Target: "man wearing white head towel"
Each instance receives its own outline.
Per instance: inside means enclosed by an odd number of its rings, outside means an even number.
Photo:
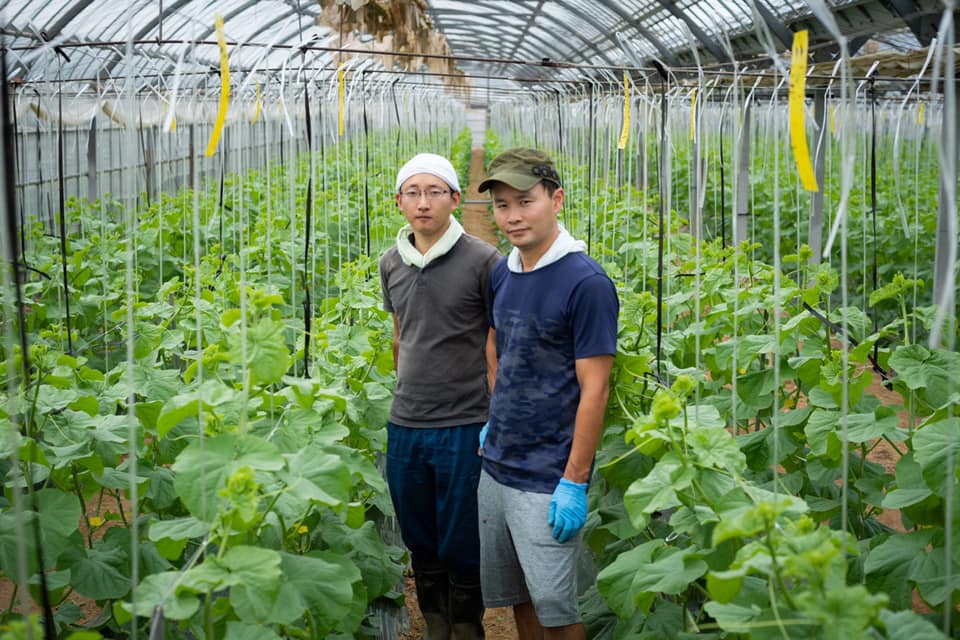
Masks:
[[[394,316],[394,359],[398,378],[388,424],[387,479],[404,542],[410,551],[419,604],[427,626],[426,638],[467,640],[484,637],[482,619],[484,610],[480,586],[478,516],[476,496],[480,472],[476,441],[487,416],[491,385],[497,364],[493,347],[487,344],[489,307],[489,273],[500,256],[492,246],[467,234],[451,213],[460,205],[461,192],[456,172],[446,157],[421,152],[400,168],[396,183],[396,202],[408,221],[379,262],[384,308]]]

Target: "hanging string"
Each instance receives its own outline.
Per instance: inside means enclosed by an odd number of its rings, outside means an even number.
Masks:
[[[589,86],[588,127],[588,156],[591,160],[588,164],[588,176],[587,193],[588,203],[592,204],[594,201],[594,184],[596,180],[594,169],[594,158],[596,143],[596,126],[594,92],[594,86],[592,82]],[[587,252],[590,253],[592,246],[593,224],[593,217],[592,213],[588,213],[587,222]]]
[[[13,178],[19,178],[23,165],[23,161],[21,155],[23,151],[19,142],[19,136],[20,134],[17,111],[16,107],[10,110],[8,105],[7,109],[12,112],[12,129],[9,136],[12,137],[13,153]],[[19,226],[20,254],[25,263],[26,246],[25,237],[25,214],[22,202],[18,200],[17,204],[18,206],[17,213],[19,217]],[[12,182],[14,186],[20,182]],[[9,215],[13,215],[12,209]],[[8,126],[5,121],[4,126]]]
[[[877,207],[877,173],[876,150],[877,145],[876,92],[875,80],[872,76],[869,81],[870,93],[871,123],[870,154],[870,180],[871,202],[872,246],[872,291],[876,291],[879,287],[878,280],[878,258]],[[879,328],[877,307],[875,304],[871,310],[873,332],[877,333]],[[879,341],[876,341],[873,348],[873,363],[879,359]],[[894,164],[898,163],[898,159],[894,158]]]
[[[364,223],[365,245],[365,256],[369,257],[371,253],[370,222],[369,185],[370,163],[369,145],[370,146],[367,105],[367,99],[365,81],[367,70],[365,69],[361,75],[362,114],[362,118],[364,138],[363,151],[364,173],[363,179],[364,183]]]
[[[726,183],[725,174],[724,139],[724,128],[725,120],[721,115],[719,129],[719,158],[720,186],[719,190],[720,196],[720,219],[721,227],[720,232],[721,246],[724,250],[727,247],[726,234],[726,228],[727,216],[725,204]]]

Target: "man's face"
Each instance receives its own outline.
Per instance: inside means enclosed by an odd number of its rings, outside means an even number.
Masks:
[[[547,249],[557,233],[558,228],[557,215],[562,207],[564,196],[563,188],[557,188],[551,196],[542,184],[538,184],[528,191],[521,191],[501,182],[496,182],[492,188],[494,213],[496,223],[507,239],[523,252],[536,254]]]
[[[396,198],[397,204],[404,214],[414,233],[428,237],[438,236],[444,233],[448,227],[451,214],[459,206],[460,194],[451,191],[449,186],[441,179],[431,174],[422,173],[412,176],[404,182]]]

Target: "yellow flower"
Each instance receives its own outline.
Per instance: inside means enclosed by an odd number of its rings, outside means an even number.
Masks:
[[[309,532],[309,530],[307,526],[302,524],[297,527],[296,531],[298,535],[303,535]]]
[[[104,524],[104,519],[99,516],[94,516],[89,518],[89,522],[90,526],[94,527],[98,527]]]

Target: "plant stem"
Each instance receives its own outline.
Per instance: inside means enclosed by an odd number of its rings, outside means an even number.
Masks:
[[[766,535],[764,539],[764,544],[767,548],[771,559],[771,567],[773,574],[782,594],[783,598],[791,609],[795,609],[793,602],[782,576],[779,565],[776,558],[776,552],[772,542],[772,523],[768,521],[766,524]],[[770,585],[771,593],[771,603],[776,613],[776,608],[772,582]]]
[[[203,615],[205,634],[206,632],[206,638],[214,638],[213,627],[213,617],[212,613],[213,599],[213,592],[211,588],[207,592],[204,604],[204,611]]]
[[[87,513],[87,509],[81,491],[75,463],[71,463],[71,475],[73,480],[74,490],[77,497],[80,503],[82,516],[87,530],[87,536],[88,548],[92,548],[92,530]]]
[[[636,423],[636,417],[629,411],[625,405],[622,397],[619,391],[619,388],[615,388],[614,393],[618,403],[621,409],[625,415],[632,423]]]
[[[122,500],[122,495],[119,490],[114,494],[113,494],[117,502],[118,509],[119,515],[124,526],[125,527],[130,527],[126,519],[125,514],[123,507]]]
[[[907,312],[905,295],[902,291],[898,297],[899,298],[901,314],[904,322],[904,333],[903,337],[905,346],[910,346],[910,335],[908,314]]]
[[[6,610],[3,615],[4,620],[12,613],[14,608],[19,587],[19,583],[14,583],[10,598],[9,604]]]

